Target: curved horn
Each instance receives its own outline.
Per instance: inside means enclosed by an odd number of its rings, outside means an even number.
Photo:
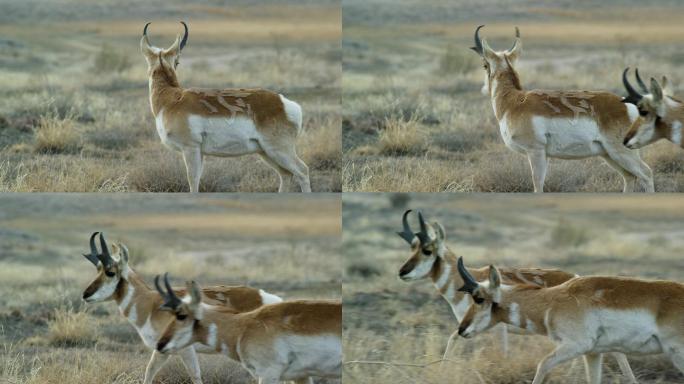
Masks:
[[[166,296],[166,294],[162,289],[159,283],[159,281],[160,275],[156,275],[154,281],[155,286],[157,290],[164,299]]]
[[[175,306],[180,305],[181,301],[175,294],[169,282],[168,277],[168,273],[167,271],[164,275],[164,284],[168,292],[168,295]]]
[[[638,68],[635,68],[635,75],[637,82],[638,85],[642,92],[643,92],[646,94],[650,93],[649,89],[647,88],[645,84],[641,78],[639,74]]]
[[[187,24],[183,21],[179,22],[184,25],[184,35],[180,43],[180,50],[182,51],[187,42],[188,36],[188,29]]]
[[[90,254],[83,254],[83,256],[95,266],[97,267],[99,262],[98,256],[98,252],[97,248],[95,244],[95,237],[100,233],[98,232],[94,232],[91,236],[89,241],[90,247]]]
[[[470,48],[481,56],[485,53],[484,52],[481,40],[479,33],[480,29],[484,27],[484,25],[481,25],[477,27],[475,32],[474,37],[475,46]]]
[[[101,231],[99,235],[100,245],[102,252],[98,257],[105,267],[108,268],[112,266],[113,262],[110,252],[105,240],[103,231],[102,233]]]
[[[408,220],[408,214],[413,211],[410,209],[403,214],[402,219],[403,230],[400,232],[395,232],[403,239],[404,239],[407,243],[412,244],[413,239],[415,236],[409,225]]]
[[[420,232],[415,235],[419,238],[421,242],[421,246],[425,246],[430,243],[430,238],[428,234],[427,227],[427,225],[423,217],[422,212],[418,211],[418,215],[420,227]]]
[[[468,271],[465,267],[463,262],[463,258],[459,256],[457,263],[457,268],[459,273],[461,277],[464,281],[464,285],[460,288],[458,290],[469,294],[473,294],[475,290],[479,287],[478,283]]]
[[[624,71],[622,77],[622,81],[624,86],[628,93],[628,96],[623,98],[622,102],[636,104],[644,97],[640,94],[632,87],[627,78],[627,74],[629,70],[628,66]]]
[[[152,23],[151,22],[147,22],[149,23],[146,23],[144,27],[143,34],[145,36],[147,36],[147,30],[148,26]]]

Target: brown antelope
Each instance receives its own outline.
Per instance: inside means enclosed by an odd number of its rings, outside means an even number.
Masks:
[[[219,352],[240,363],[262,384],[275,384],[282,380],[294,380],[298,383],[313,383],[312,377],[341,378],[341,323],[342,307],[340,301],[308,300],[287,301],[264,306],[249,312],[237,313],[224,307],[212,305],[204,301],[199,285],[193,281],[187,283],[187,294],[181,301],[172,290],[159,291],[165,298],[165,306],[175,314],[175,320],[168,325],[157,343],[157,350],[164,353],[180,350],[196,343]]]
[[[464,286],[464,281],[458,271],[458,265],[463,263],[449,248],[446,244],[446,237],[444,228],[439,222],[427,223],[424,219],[422,213],[418,212],[420,231],[414,233],[410,227],[407,217],[411,210],[407,210],[402,217],[403,230],[397,233],[410,245],[412,254],[402,266],[399,272],[399,277],[405,281],[412,281],[424,279],[430,279],[442,297],[448,302],[457,321],[462,322],[473,301],[471,297],[457,288]],[[557,269],[523,268],[515,269],[501,269],[501,277],[507,284],[516,285],[530,285],[542,287],[559,285],[577,276]],[[501,333],[503,352],[507,356],[508,346],[508,331],[518,334],[531,334],[536,330],[513,324],[509,326],[502,323]],[[630,378],[634,377],[626,357],[621,354],[614,354],[623,373]],[[489,268],[485,267],[476,269],[471,268],[467,270],[469,274],[479,281],[484,281],[488,278]],[[448,340],[444,359],[450,351],[452,342],[458,332],[454,332]]]
[[[548,336],[557,346],[555,350],[544,358],[538,365],[533,384],[541,384],[548,372],[557,365],[583,355],[587,369],[589,383],[601,383],[601,353],[616,352],[631,354],[645,354],[666,353],[680,371],[684,372],[684,335],[681,324],[684,319],[684,285],[675,282],[642,280],[633,278],[597,276],[577,277],[555,287],[543,287],[536,285],[508,285],[502,282],[500,270],[490,265],[487,281],[480,283],[460,262],[458,270],[465,284],[460,290],[468,293],[476,300],[476,304],[471,305],[459,328],[459,334],[464,337],[471,337],[490,328],[498,323],[505,323],[526,328],[535,333]]]
[[[170,354],[160,354],[156,349],[158,339],[167,325],[172,321],[173,315],[161,308],[163,301],[158,292],[149,288],[142,279],[128,264],[128,251],[124,244],[112,244],[113,255],[118,255],[118,259],[113,257],[102,233],[94,232],[90,238],[90,253],[83,255],[98,269],[98,274],[83,292],[83,298],[87,303],[115,300],[120,312],[134,327],[145,345],[153,351],[145,372],[144,383],[151,384],[155,376],[167,361]],[[239,312],[249,311],[266,304],[281,302],[280,297],[253,288],[241,286],[228,287],[220,286],[203,289],[206,301]],[[200,345],[192,345],[177,351],[191,377],[193,384],[202,384],[200,368],[196,353],[215,353],[215,349],[205,348]],[[99,252],[95,243],[95,237],[99,234],[101,252]],[[186,290],[168,287],[166,288],[183,295]],[[158,288],[158,280],[154,283]]]
[[[623,84],[628,93],[622,102],[635,104],[639,110],[640,116],[632,123],[631,127],[624,140],[624,145],[635,150],[663,138],[664,138],[679,146],[684,147],[682,140],[682,128],[684,121],[684,103],[671,95],[667,86],[668,82],[666,77],[662,77],[662,85],[654,78],[650,78],[650,89],[646,87],[636,68],[635,72],[637,83],[644,94],[642,95],[632,87],[627,78],[628,67],[623,73]]]
[[[507,147],[515,151],[526,155],[530,164],[535,192],[542,192],[549,158],[578,159],[599,156],[622,175],[624,182],[623,192],[633,191],[637,180],[642,189],[648,192],[654,192],[652,171],[640,158],[638,153],[623,146],[623,139],[631,124],[639,116],[636,106],[622,103],[620,97],[609,92],[593,91],[523,90],[515,65],[521,54],[522,44],[519,32],[516,27],[516,40],[511,49],[504,51],[495,51],[478,35],[482,25],[475,30],[475,45],[472,49],[482,57],[486,74],[483,92],[490,96],[494,112],[499,125],[501,135]]]
[[[163,49],[151,45],[147,35],[148,22],[144,28],[141,43],[141,51],[148,64],[150,103],[157,130],[162,142],[169,148],[182,152],[191,192],[198,192],[204,156],[232,157],[255,153],[260,154],[263,160],[277,171],[280,179],[279,192],[288,192],[293,176],[302,192],[310,192],[309,169],[297,155],[295,146],[297,137],[302,129],[302,111],[299,105],[280,94],[261,89],[214,89],[182,88],[178,81],[176,71],[181,53],[188,39],[188,27],[182,22],[185,29],[183,39],[179,36],[169,48]]]

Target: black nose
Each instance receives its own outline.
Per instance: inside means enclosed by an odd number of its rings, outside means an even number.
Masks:
[[[459,328],[458,332],[459,336],[463,336],[464,331],[465,333],[465,328]]]
[[[85,291],[84,293],[83,291],[82,297],[84,300],[91,296],[91,294],[89,292]]]
[[[169,338],[167,337],[163,337],[158,341],[157,345],[157,349],[159,352],[163,352],[164,347],[168,344],[169,340]]]
[[[623,145],[627,146],[628,141],[629,143],[630,137],[626,137],[623,142]]]

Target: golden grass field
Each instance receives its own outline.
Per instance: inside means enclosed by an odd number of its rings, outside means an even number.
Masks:
[[[525,0],[512,4],[501,0],[468,1],[426,0],[373,1],[345,0],[343,4],[343,187],[344,191],[471,192],[527,192],[533,190],[527,158],[504,147],[488,96],[481,95],[484,73],[479,57],[468,48],[472,45],[475,26],[487,24],[481,33],[495,49],[506,49],[514,43],[514,26],[520,26],[524,50],[517,66],[524,89],[579,89],[606,90],[622,95],[621,73],[624,68],[638,66],[646,76],[667,75],[673,83],[675,96],[683,93],[681,73],[684,26],[680,21],[684,14],[682,3],[668,0],[650,2],[616,1],[589,2]],[[616,192],[622,190],[622,178],[600,158],[582,160],[551,160],[544,190],[554,192]],[[684,192],[684,151],[664,140],[641,150],[642,157],[654,172],[656,192]]]
[[[344,321],[343,334],[345,361],[344,384],[421,383],[497,384],[530,383],[540,358],[552,351],[553,344],[544,337],[510,335],[509,358],[502,357],[498,332],[494,331],[467,340],[458,337],[454,351],[442,368],[438,363],[421,368],[402,364],[427,364],[441,359],[448,336],[459,327],[447,303],[438,294],[430,281],[404,282],[398,279],[398,270],[409,255],[408,245],[393,232],[401,230],[401,216],[406,208],[421,209],[428,221],[440,221],[445,228],[449,247],[469,265],[479,267],[492,263],[499,266],[557,268],[583,275],[598,274],[621,275],[684,281],[684,197],[677,195],[643,196],[579,195],[547,196],[416,194],[406,196],[398,194],[344,194],[343,199],[343,263],[345,271],[343,282]],[[630,356],[629,360],[639,383],[680,384],[684,377],[664,356]],[[583,363],[578,359],[555,368],[545,383],[552,384],[586,384]],[[613,359],[606,357],[602,383],[626,383]],[[352,363],[353,361],[382,362],[387,364]]]
[[[261,87],[281,93],[303,106],[304,130],[298,141],[298,154],[309,166],[313,191],[341,191],[340,89],[341,85],[340,8],[337,1],[323,1],[310,4],[299,0],[247,2],[234,1],[224,5],[209,1],[184,2],[179,0],[142,2],[105,0],[100,2],[72,1],[7,0],[3,2],[0,29],[0,139],[0,191],[113,192],[129,191],[176,192],[189,190],[180,153],[164,147],[158,137],[149,104],[146,64],[138,45],[146,21],[153,21],[149,33],[152,44],[168,47],[182,30],[178,20],[188,21],[190,35],[178,71],[180,85],[188,87]],[[200,187],[201,191],[216,192],[246,191],[271,192],[278,189],[277,174],[254,155],[235,158],[208,157]]]
[[[193,279],[203,285],[247,285],[258,287],[287,299],[304,298],[341,298],[341,279],[340,236],[341,230],[339,197],[321,195],[302,197],[291,195],[276,199],[257,196],[236,195],[231,197],[211,195],[195,198],[170,194],[144,195],[83,195],[48,194],[32,195],[6,194],[0,197],[0,355],[0,383],[17,384],[77,384],[108,383],[127,384],[142,383],[145,367],[151,354],[113,302],[86,304],[81,301],[82,292],[95,275],[95,268],[80,255],[88,251],[88,238],[93,231],[105,231],[110,242],[122,241],[130,251],[129,265],[152,286],[154,275],[168,271],[175,285],[182,285],[186,279]],[[204,384],[244,384],[252,382],[247,372],[223,356],[199,355]],[[191,382],[179,359],[173,358],[157,377],[155,383],[176,384]]]

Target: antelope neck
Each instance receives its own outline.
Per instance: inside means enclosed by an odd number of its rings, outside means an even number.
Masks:
[[[168,68],[166,72],[161,68],[155,68],[149,78],[150,103],[155,117],[163,107],[165,101],[172,99],[176,99],[180,98],[180,86],[175,74]]]
[[[492,91],[491,97],[494,102],[495,113],[497,120],[501,120],[512,106],[520,100],[523,93],[519,78],[515,70],[509,67],[508,69],[496,74],[491,81],[490,88]]]

